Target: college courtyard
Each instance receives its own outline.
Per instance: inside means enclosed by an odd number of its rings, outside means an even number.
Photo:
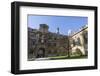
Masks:
[[[88,29],[87,25],[83,26],[84,27],[79,28],[79,30],[72,32],[68,35],[66,34],[67,35],[60,34],[60,30],[59,32],[60,28],[59,27],[54,29],[57,31],[56,33],[52,32],[49,31],[49,25],[45,24],[40,24],[40,25],[39,29],[35,29],[28,27],[28,61],[41,60],[50,60],[65,59],[74,59],[87,58],[88,56]]]

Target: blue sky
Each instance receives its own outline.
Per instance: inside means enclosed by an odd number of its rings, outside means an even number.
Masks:
[[[39,29],[39,25],[42,24],[47,24],[49,27],[49,31],[51,32],[55,32],[56,34],[57,31],[58,26],[59,28],[60,35],[61,34],[68,35],[68,31],[73,31],[77,30],[83,26],[88,24],[88,18],[86,17],[72,16],[53,16],[39,15],[28,15],[28,27],[30,27],[34,29]]]

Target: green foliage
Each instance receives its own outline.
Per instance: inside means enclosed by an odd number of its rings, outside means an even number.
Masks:
[[[82,56],[82,53],[80,49],[76,49],[76,51],[71,54],[72,58],[74,56]]]

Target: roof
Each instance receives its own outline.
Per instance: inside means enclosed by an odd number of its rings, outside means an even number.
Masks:
[[[83,28],[79,31],[75,33],[70,37],[72,37],[81,32],[88,28],[87,26]]]

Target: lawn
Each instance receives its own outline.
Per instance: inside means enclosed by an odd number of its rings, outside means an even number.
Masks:
[[[64,56],[59,56],[51,57],[47,57],[50,58],[51,60],[64,59],[79,59],[83,58],[81,59],[86,58],[88,57],[84,55],[82,56],[76,56],[72,57]]]

